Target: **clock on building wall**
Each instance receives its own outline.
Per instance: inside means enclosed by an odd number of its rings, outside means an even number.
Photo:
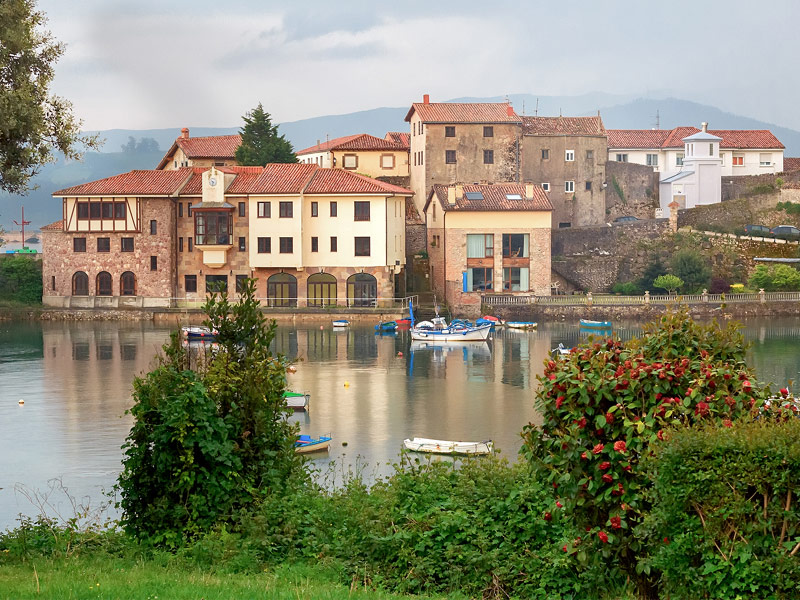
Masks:
[[[217,182],[217,181],[216,177],[212,177],[214,176],[210,177],[208,181],[209,185],[213,187],[216,186]]]

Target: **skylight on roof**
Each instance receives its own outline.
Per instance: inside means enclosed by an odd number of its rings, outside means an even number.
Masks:
[[[522,196],[519,194],[506,194],[506,199],[511,200],[522,200]]]
[[[483,200],[484,198],[482,192],[466,192],[464,197],[468,200]]]

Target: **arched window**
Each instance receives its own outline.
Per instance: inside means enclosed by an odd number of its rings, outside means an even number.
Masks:
[[[95,295],[100,296],[112,296],[112,278],[110,273],[104,271],[99,273],[96,278],[96,290]]]
[[[122,274],[120,280],[120,296],[136,296],[136,280],[135,276],[132,272],[128,271]]]
[[[310,276],[307,281],[308,292],[307,295],[307,305],[319,307],[336,305],[337,291],[337,280],[332,274],[318,273]]]
[[[267,281],[267,292],[268,306],[273,307],[297,307],[297,281],[295,277],[287,273],[278,273],[269,277]]]
[[[89,296],[89,282],[88,275],[84,272],[80,271],[75,273],[74,274],[72,280],[72,295],[77,296]]]
[[[347,281],[347,290],[348,306],[375,306],[377,302],[377,280],[373,275],[365,273],[358,273],[349,277]]]

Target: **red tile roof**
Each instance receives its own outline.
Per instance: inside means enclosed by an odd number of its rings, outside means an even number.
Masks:
[[[180,190],[192,174],[192,169],[184,168],[170,171],[150,170],[136,170],[126,173],[56,191],[52,195],[57,197],[74,196],[100,196],[104,195],[133,196],[172,196]]]
[[[533,185],[533,194],[531,198],[526,197],[526,184],[499,183],[497,184],[469,184],[463,185],[462,196],[455,199],[455,204],[450,204],[448,200],[448,186],[439,184],[434,185],[428,197],[426,208],[435,194],[443,210],[466,211],[552,211],[553,207],[546,192],[540,185]],[[471,200],[466,197],[467,192],[479,192],[483,195],[483,199]],[[508,198],[509,195],[520,195],[521,199]]]
[[[511,104],[503,103],[414,103],[404,119],[410,122],[413,113],[417,112],[421,119],[425,123],[520,123],[521,119],[511,108]]]
[[[263,171],[263,167],[259,166],[231,166],[227,167],[214,167],[220,173],[237,175],[226,191],[226,194],[237,193],[230,188],[240,189],[245,182],[251,182],[258,178]],[[193,174],[186,185],[180,191],[180,196],[198,196],[202,195],[202,174],[210,169],[210,167],[192,167]]]
[[[198,137],[178,137],[157,166],[157,169],[163,169],[169,162],[179,146],[190,160],[203,158],[214,159],[224,159],[233,160],[237,149],[241,144],[241,137],[238,133],[234,135]]]
[[[783,172],[795,171],[800,170],[800,158],[790,157],[784,157],[783,162]]]
[[[383,150],[408,150],[408,145],[404,146],[402,144],[389,140],[380,138],[367,134],[358,134],[338,138],[304,149],[296,153],[298,156],[308,154],[333,150],[367,151],[372,150],[378,151]]]
[[[386,132],[385,139],[401,144],[407,149],[410,147],[410,134],[407,132]]]
[[[259,194],[299,194],[307,184],[313,173],[318,167],[312,164],[293,163],[285,164],[269,164],[265,166],[260,176],[251,183],[249,187],[241,189],[238,193]]]
[[[609,149],[631,149],[682,148],[684,144],[683,139],[702,130],[694,127],[678,127],[671,130],[607,130],[608,142]],[[768,130],[709,130],[708,133],[723,138],[720,147],[726,149],[783,149],[784,145]]]
[[[319,168],[313,175],[311,181],[304,191],[305,194],[343,194],[350,193],[412,195],[410,190],[368,177],[340,169]]]
[[[63,231],[63,220],[59,220],[49,224],[41,227],[39,231]]]
[[[605,135],[605,129],[602,120],[599,116],[581,117],[536,117],[526,116],[522,117],[523,129],[523,134],[528,135],[540,135],[544,136],[551,135]]]

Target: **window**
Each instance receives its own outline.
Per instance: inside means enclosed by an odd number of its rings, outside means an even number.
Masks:
[[[88,290],[89,282],[87,274],[84,272],[81,271],[74,273],[72,280],[72,295],[77,296],[88,296]]]
[[[431,245],[432,247],[436,247],[440,246],[440,235],[433,235],[432,238]]]
[[[318,202],[316,201],[312,201],[311,204],[311,217],[318,217]]]
[[[475,292],[484,291],[491,291],[493,288],[493,268],[477,267],[467,268],[467,291]]]
[[[493,126],[484,126],[483,129],[483,137],[494,137]]]
[[[370,256],[370,237],[354,237],[355,245],[355,256]]]
[[[279,239],[280,253],[293,253],[293,237],[280,237]]]
[[[244,202],[239,202],[238,205],[238,216],[241,217],[245,217],[246,215],[246,203]]]
[[[550,190],[550,183],[548,182],[544,182],[541,184],[544,191],[549,192]]]
[[[626,153],[620,153],[616,154],[616,162],[628,162],[628,154]]]
[[[395,166],[395,156],[392,154],[382,154],[380,158],[380,164],[382,169],[393,169]]]
[[[227,289],[228,275],[206,275],[206,293],[213,292],[227,293]]]
[[[97,252],[102,253],[106,253],[110,252],[110,238],[106,237],[97,238]]]
[[[98,274],[96,280],[96,295],[101,296],[112,296],[112,278],[110,273],[104,271],[99,273]]]
[[[187,237],[188,251],[188,252],[192,252],[193,250],[193,240],[190,236],[188,239]]]
[[[445,162],[448,164],[455,164],[456,162],[456,151],[454,150],[446,150]]]
[[[257,237],[257,249],[258,253],[271,253],[271,237]]]
[[[592,182],[590,181],[586,181],[585,184],[585,191],[591,191],[592,189]]]
[[[195,214],[195,245],[227,245],[231,244],[232,222],[231,215],[226,211],[202,211]]]
[[[184,282],[185,292],[190,293],[197,292],[197,275],[185,275]]]
[[[308,277],[307,284],[307,300],[308,306],[315,306],[319,307],[328,306],[335,306],[337,303],[337,280],[333,275],[325,273],[316,273]]]
[[[293,202],[289,201],[280,201],[279,204],[279,218],[293,218]]]
[[[529,268],[525,267],[503,267],[503,291],[529,291]]]
[[[565,193],[573,193],[575,188],[574,185],[574,181],[565,181]]]
[[[709,156],[714,156],[714,147],[713,143],[709,143]]]
[[[503,258],[525,258],[529,257],[529,234],[503,234],[502,242],[503,244]]]
[[[358,165],[358,156],[354,154],[344,154],[342,157],[342,165],[344,169],[352,170],[357,169]]]
[[[190,217],[192,216],[192,203],[187,203],[187,216]]]
[[[287,273],[280,272],[270,276],[267,282],[267,292],[268,304],[270,307],[279,306],[297,306],[297,281],[295,277]]]
[[[89,213],[88,202],[77,202],[77,218],[82,220],[89,218]]]
[[[136,296],[136,279],[134,273],[127,271],[122,274],[120,280],[120,295],[125,296]]]
[[[157,256],[150,256],[150,270],[153,271],[157,271],[158,269],[158,260]]]
[[[122,237],[121,240],[121,252],[134,252],[134,238],[130,237]]]
[[[238,251],[242,252],[246,251],[246,238],[242,236],[241,236],[239,237],[238,238]]]
[[[762,167],[767,167],[772,166],[771,154],[767,153],[763,153],[761,154],[760,155],[760,160],[759,165]]]
[[[90,219],[101,219],[101,202],[89,202],[90,212]]]
[[[574,150],[566,150],[565,153],[565,160],[566,162],[570,162],[574,161]]]
[[[247,279],[248,275],[236,275],[235,278],[236,292],[240,294],[243,292],[245,283]]]
[[[113,202],[102,202],[102,219],[109,220],[113,219],[113,211],[114,207]]]
[[[445,126],[445,137],[455,137],[455,126]]]
[[[335,201],[331,201],[330,204],[330,217],[337,217],[338,211],[337,206],[337,202]]]
[[[54,291],[56,288],[56,280],[55,276],[51,276],[51,287],[50,289]]]
[[[118,220],[122,220],[126,219],[126,213],[127,211],[125,202],[114,202],[114,218]]]
[[[183,237],[179,237],[178,240],[178,250],[179,252],[183,252],[184,250],[184,239]]]
[[[593,155],[593,150],[586,150],[586,160],[589,161],[593,160],[594,156]]]
[[[266,201],[262,202],[257,202],[257,218],[271,218],[271,203]]]
[[[74,237],[73,240],[73,252],[86,252],[86,237]]]
[[[571,226],[571,222],[559,222],[559,228],[570,228]]]
[[[370,201],[354,201],[354,221],[370,221]]]
[[[346,282],[348,306],[375,306],[377,303],[377,281],[374,276],[366,273],[357,273],[349,277]]]
[[[683,164],[684,155],[683,153],[679,153],[677,154],[676,155],[676,166],[682,166]]]
[[[333,236],[330,239],[330,251],[333,252],[337,252],[338,250],[338,241],[337,237]]]
[[[658,154],[646,154],[646,165],[651,166],[658,166]]]
[[[311,252],[318,252],[318,237],[311,237]]]
[[[183,203],[178,203],[178,217],[183,217]]]
[[[542,149],[541,152],[541,156],[542,160],[549,160],[549,149]]]
[[[483,151],[483,160],[484,164],[492,164],[494,163],[493,156],[493,150],[489,150],[485,149]]]
[[[733,155],[732,158],[732,165],[735,166],[743,166],[744,164],[744,156],[742,155]]]
[[[493,234],[467,234],[467,258],[488,258],[493,256],[494,244],[494,238]]]

